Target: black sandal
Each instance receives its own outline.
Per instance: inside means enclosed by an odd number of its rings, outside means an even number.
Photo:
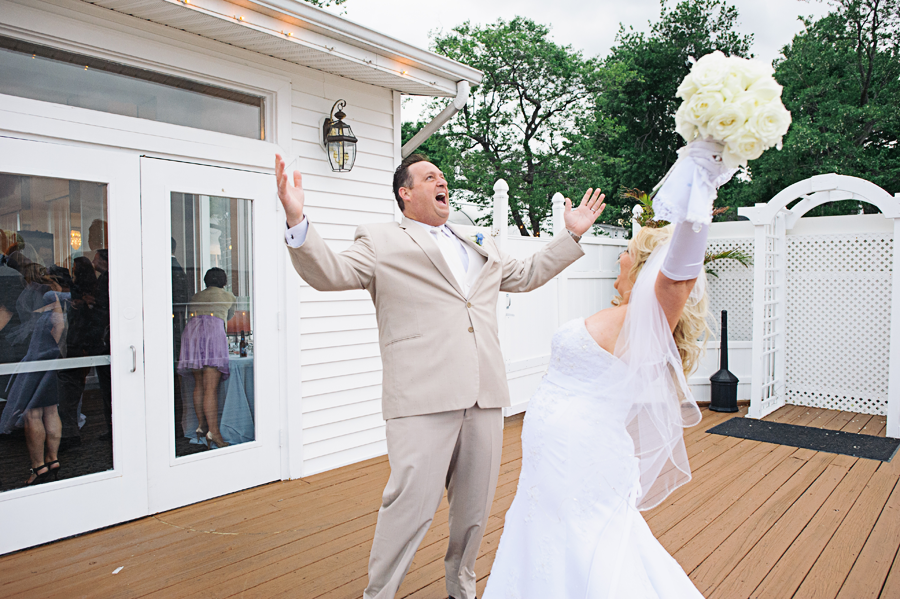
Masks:
[[[44,465],[48,468],[47,476],[48,480],[57,481],[59,477],[59,473],[61,466],[58,459],[48,462]],[[50,468],[55,464],[59,466],[56,468]]]
[[[48,467],[45,463],[39,466],[28,469],[31,474],[35,475],[35,478],[30,482],[26,482],[26,486],[34,486],[45,482],[49,474],[49,469],[41,475],[39,472],[41,470]]]

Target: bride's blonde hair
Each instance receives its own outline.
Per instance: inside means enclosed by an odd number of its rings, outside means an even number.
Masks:
[[[683,370],[687,378],[698,366],[701,353],[705,351],[706,345],[712,332],[707,323],[708,303],[708,295],[705,289],[699,301],[686,304],[673,334],[675,342],[682,360]],[[670,225],[662,228],[642,227],[628,244],[628,249],[633,261],[628,278],[634,283],[653,250],[671,238],[674,227]],[[616,306],[626,302],[621,295],[617,295],[612,302]],[[706,277],[705,272],[701,271],[700,277]]]

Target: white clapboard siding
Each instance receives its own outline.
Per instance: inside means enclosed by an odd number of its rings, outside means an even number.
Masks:
[[[374,153],[358,151],[357,156],[357,163],[367,168],[388,169],[393,165],[393,159]],[[295,155],[302,158],[313,159],[318,159],[322,154],[322,145],[317,141],[312,141],[294,140],[292,147]]]
[[[348,406],[363,403],[376,399],[380,401],[381,395],[381,384],[380,384],[337,392],[324,396],[313,396],[304,399],[304,413],[319,412],[335,409],[341,406]]]
[[[305,315],[301,315],[301,334],[310,333],[323,333],[331,331],[342,331],[363,330],[375,327],[376,323],[374,315],[345,315],[330,317],[324,317],[306,318]]]
[[[332,363],[338,362],[345,359],[355,359],[376,357],[380,358],[380,349],[377,343],[367,343],[363,344],[317,349],[311,349],[303,352],[302,357],[301,367]]]
[[[368,459],[372,456],[379,456],[387,453],[387,449],[386,440],[382,439],[371,443],[360,445],[356,445],[351,449],[325,455],[318,458],[311,458],[305,461],[305,467],[311,472],[322,472],[359,462]]]
[[[377,328],[373,328],[360,331],[340,331],[316,334],[307,334],[301,335],[301,352],[310,349],[327,348],[378,342],[378,333]]]
[[[355,374],[373,373],[372,372],[380,373],[382,369],[382,364],[380,356],[373,357],[359,358],[305,366],[302,370],[302,379],[304,382],[338,378]]]
[[[375,314],[374,304],[367,298],[363,300],[350,300],[330,299],[327,301],[310,302],[310,306],[305,304],[303,318],[327,317],[347,315]]]
[[[330,438],[304,444],[304,451],[305,459],[319,458],[331,454],[337,454],[345,452],[350,448],[360,445],[376,443],[385,439],[383,420],[378,426],[358,431],[353,431],[343,434],[338,430],[333,430]],[[353,420],[346,420],[348,428],[353,426]],[[339,460],[338,456],[333,457]]]
[[[295,84],[291,99],[292,149],[302,172],[307,204],[306,213],[319,234],[333,251],[339,252],[351,246],[358,225],[394,221],[394,204],[391,186],[396,154],[395,103],[391,90],[327,77],[324,84],[308,88]],[[382,369],[374,307],[367,291],[359,290],[329,293],[314,290],[304,282],[300,286],[300,379],[302,383],[303,445],[303,474],[308,475],[380,455],[386,451],[381,405]],[[338,98],[346,101],[346,120],[359,140],[357,159],[353,170],[347,173],[332,173],[320,144],[322,120]]]
[[[332,440],[357,433],[361,433],[383,429],[385,423],[379,409],[378,413],[344,419],[337,422],[304,428],[304,435],[309,445]]]
[[[326,410],[319,410],[305,413],[304,418],[305,424],[308,429],[364,416],[377,415],[381,414],[381,403],[380,398],[370,400],[342,406]]]
[[[300,293],[300,302],[317,302],[360,301],[364,300],[371,301],[369,293],[364,290],[351,290],[335,292],[324,292],[316,290],[307,285],[301,288]]]

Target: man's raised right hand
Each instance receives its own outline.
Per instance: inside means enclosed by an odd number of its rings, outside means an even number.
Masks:
[[[303,209],[305,200],[302,185],[302,176],[299,171],[293,171],[293,186],[288,180],[288,176],[284,159],[280,154],[276,154],[276,178],[279,198],[284,208],[288,227],[291,228],[303,221]]]

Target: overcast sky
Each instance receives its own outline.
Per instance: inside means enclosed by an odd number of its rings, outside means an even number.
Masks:
[[[446,0],[439,2],[432,0],[347,0],[346,4],[329,10],[370,28],[425,49],[429,48],[431,31],[447,31],[467,20],[480,24],[492,22],[499,18],[509,19],[515,16],[524,16],[551,26],[551,33],[557,43],[571,46],[589,56],[605,56],[614,42],[620,23],[646,32],[649,20],[656,21],[659,16],[659,0]],[[730,0],[739,10],[739,32],[755,34],[752,51],[758,58],[770,61],[778,56],[782,47],[790,42],[793,36],[804,28],[797,16],[822,16],[828,12],[828,4],[815,0]],[[418,110],[415,105],[404,105],[404,119],[413,118]],[[675,0],[669,0],[669,7],[674,6]]]

